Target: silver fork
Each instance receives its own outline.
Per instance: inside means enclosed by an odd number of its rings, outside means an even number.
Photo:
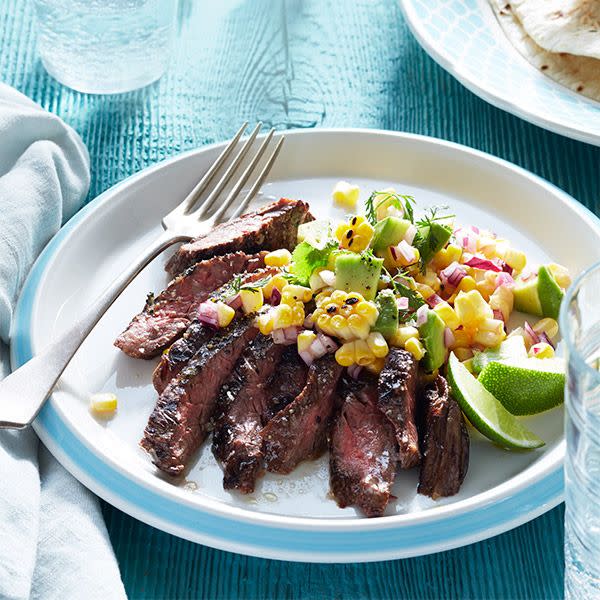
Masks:
[[[253,155],[249,154],[261,128],[261,122],[257,125],[238,150],[220,179],[210,188],[212,181],[225,167],[228,159],[234,152],[247,127],[246,122],[222,152],[200,181],[182,202],[162,219],[163,232],[137,259],[128,270],[119,276],[93,304],[82,318],[36,356],[0,382],[0,428],[21,429],[31,424],[68,364],[85,339],[100,319],[121,293],[141,271],[146,266],[167,248],[179,242],[186,242],[207,232],[218,223],[223,222],[225,215],[230,208],[234,208],[231,218],[240,217],[265,180],[279,153],[285,137],[281,135],[268,154],[267,149],[273,137],[274,128],[266,135]],[[233,187],[222,203],[215,205],[227,186],[233,183]],[[254,183],[242,199],[241,191],[254,174]],[[242,162],[247,155],[250,160],[242,172]],[[259,163],[263,157],[267,158],[259,171]]]

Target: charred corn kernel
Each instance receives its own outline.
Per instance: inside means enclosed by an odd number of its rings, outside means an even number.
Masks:
[[[377,358],[383,358],[388,354],[389,350],[388,344],[382,334],[378,332],[372,332],[367,339],[367,343],[369,348],[373,355]]]
[[[477,289],[477,284],[475,280],[472,276],[465,276],[461,281],[457,287],[458,291],[467,292]]]
[[[414,338],[419,339],[419,332],[417,328],[410,326],[400,326],[392,337],[390,341],[391,345],[395,347],[404,348],[406,343],[409,339]]]
[[[328,314],[323,314],[318,317],[316,321],[317,327],[327,333],[330,331],[330,326],[329,328],[331,318]]]
[[[347,297],[347,293],[341,290],[335,290],[331,295],[331,301],[335,303],[339,306],[345,301]]]
[[[374,229],[363,216],[352,216],[348,222],[338,225],[335,232],[336,237],[339,241],[342,248],[356,252],[361,252],[367,248],[373,236]]]
[[[347,319],[340,315],[336,315],[331,318],[329,324],[330,327],[333,331],[336,336],[344,340],[349,340],[353,338],[352,333],[348,324]]]
[[[312,298],[313,293],[311,289],[300,285],[288,284],[281,289],[282,297],[281,302],[288,304],[292,304],[296,302],[309,302]]]
[[[332,193],[333,201],[338,205],[349,209],[355,208],[359,198],[360,191],[359,187],[348,182],[344,181],[339,181],[335,186]]]
[[[383,369],[385,365],[385,358],[375,358],[373,362],[367,365],[366,364],[366,369],[373,374],[378,375]]]
[[[417,282],[416,283],[416,288],[420,295],[425,299],[429,298],[430,297],[435,294],[435,291],[429,286],[428,285]]]
[[[462,256],[463,251],[462,248],[455,244],[449,244],[448,246],[434,255],[432,264],[437,271],[445,268],[454,262],[459,262]]]
[[[455,350],[459,348],[468,348],[472,343],[472,333],[470,329],[460,329],[453,332],[454,337],[454,341],[450,349]]]
[[[420,273],[416,275],[415,280],[420,283],[430,287],[434,292],[438,292],[441,286],[441,282],[435,271],[429,268],[428,267],[424,274]]]
[[[500,286],[494,291],[489,300],[489,304],[492,309],[500,311],[502,314],[504,320],[506,323],[513,309],[514,299],[514,295],[512,290],[506,286]]]
[[[360,293],[356,292],[349,292],[346,297],[344,301],[344,302],[352,305],[356,305],[358,303],[365,301],[363,296]]]
[[[292,257],[291,253],[286,249],[278,249],[280,250],[273,251],[266,254],[264,259],[265,265],[269,266],[278,267],[282,267],[291,263]]]
[[[304,305],[302,302],[298,302],[292,306],[292,325],[298,326],[303,325],[305,318],[306,318],[305,313]]]
[[[315,302],[317,307],[322,307],[324,303],[329,302],[331,299],[331,292],[327,291],[322,291],[316,295],[315,298]]]
[[[489,305],[484,300],[479,291],[474,290],[467,292],[461,291],[456,298],[454,304],[454,308],[460,322],[464,325],[476,323],[486,318],[493,318],[493,312]]]
[[[558,334],[559,326],[556,320],[549,318],[544,318],[539,321],[533,326],[533,330],[537,333],[545,333],[548,337],[552,339]]]
[[[276,287],[280,292],[287,284],[288,286],[288,281],[283,276],[278,274],[273,276],[262,288],[264,297],[268,299],[271,297],[272,291]]]
[[[272,309],[274,313],[273,326],[274,329],[279,329],[288,327],[292,325],[293,318],[292,309],[289,305],[285,304],[281,304],[276,307]]]
[[[233,319],[235,315],[235,310],[223,302],[217,302],[217,313],[218,323],[219,327],[226,327],[230,324]]]
[[[409,338],[405,344],[405,349],[411,353],[416,360],[421,360],[425,354],[425,349],[421,341],[415,338]]]
[[[542,359],[545,358],[553,358],[555,354],[553,347],[547,343],[541,342],[534,345],[529,349],[528,356]]]
[[[312,322],[316,323],[319,317],[324,314],[324,310],[320,308],[316,308],[310,316]]]
[[[357,340],[354,342],[355,358],[355,363],[361,366],[365,366],[372,363],[374,361],[375,357],[369,347],[369,346],[365,340]]]
[[[242,304],[242,309],[245,314],[249,314],[258,311],[264,304],[263,290],[260,287],[255,289],[244,289],[240,290],[239,294]]]
[[[261,315],[257,318],[257,323],[260,333],[264,335],[269,335],[273,331],[274,327],[274,315],[272,310],[268,312]]]
[[[561,288],[565,289],[569,287],[571,283],[571,278],[567,270],[564,266],[554,263],[547,266],[554,277],[556,281]]]
[[[348,367],[355,363],[355,342],[347,342],[338,349],[335,354],[335,358],[337,363],[344,367]]]
[[[93,413],[104,416],[112,415],[117,409],[117,398],[115,394],[109,393],[99,393],[91,395],[90,399],[90,409]]]
[[[444,301],[437,304],[433,309],[449,328],[453,330],[455,329],[460,325],[460,321],[455,311],[447,302]]]
[[[362,300],[355,304],[355,312],[356,314],[364,316],[369,324],[369,326],[373,326],[377,320],[379,312],[376,306],[373,302]]]
[[[366,317],[362,315],[358,314],[353,314],[349,316],[347,321],[350,331],[355,338],[362,339],[366,339],[369,337],[370,329],[370,324]]]
[[[526,256],[524,252],[516,250],[507,246],[502,252],[501,257],[503,261],[513,269],[518,272],[522,271],[526,265]]]
[[[472,358],[473,356],[473,352],[471,349],[463,347],[459,347],[454,350],[454,353],[459,360],[459,361],[463,362]]]
[[[304,330],[298,335],[297,342],[297,346],[298,352],[302,352],[308,350],[311,345],[316,338],[317,337],[315,333],[309,330]]]

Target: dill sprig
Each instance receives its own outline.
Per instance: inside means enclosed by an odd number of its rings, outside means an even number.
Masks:
[[[409,195],[405,195],[389,192],[374,191],[365,202],[365,215],[367,219],[372,226],[376,225],[378,221],[374,202],[376,197],[379,197],[378,205],[388,202],[398,210],[402,210],[405,217],[412,223],[414,223],[414,208],[415,200],[413,196]]]

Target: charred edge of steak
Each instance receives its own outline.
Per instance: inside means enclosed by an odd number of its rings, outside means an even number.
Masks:
[[[176,341],[162,357],[153,374],[153,383],[156,390],[160,395],[172,379],[177,376],[189,361],[203,345],[207,343],[217,330],[203,324],[194,319],[190,324],[183,337]],[[279,270],[273,267],[270,267],[242,274],[240,284],[246,284],[254,282],[275,274]],[[228,281],[210,296],[216,297],[228,294],[231,289],[232,281]]]
[[[469,460],[469,436],[461,409],[455,399],[449,395],[448,384],[442,376],[438,376],[435,381],[425,388],[423,395],[422,440],[423,457],[421,467],[418,492],[434,499],[454,495],[458,492],[467,472]]]
[[[333,422],[330,435],[330,483],[332,492],[336,501],[341,508],[355,505],[368,517],[382,516],[389,501],[394,480],[398,456],[394,430],[389,420],[382,414],[377,405],[377,394],[376,381],[371,379],[360,382],[352,382],[344,381],[342,404]]]
[[[259,334],[250,344],[238,361],[229,379],[222,387],[217,404],[217,415],[213,432],[213,454],[222,461],[224,470],[223,487],[227,489],[237,489],[244,494],[254,492],[255,483],[263,468],[262,439],[260,433],[262,426],[261,418],[266,409],[270,392],[267,382],[277,368],[285,347],[274,343],[271,336],[264,336]]]
[[[281,248],[291,249],[296,245],[298,225],[313,220],[307,203],[283,198],[236,219],[219,225],[205,235],[181,246],[167,263],[166,270],[173,275],[182,271],[192,263],[216,255],[239,250],[251,253],[263,250],[273,250]]]
[[[391,423],[394,429],[399,448],[399,463],[402,469],[409,469],[419,464],[421,458],[420,453],[417,426],[417,402],[418,364],[412,354],[403,349],[391,348],[386,360],[384,368],[379,376],[378,387],[379,396],[378,405],[381,411]]]
[[[213,416],[219,389],[231,372],[245,347],[259,333],[253,324],[253,316],[234,320],[229,327],[219,330],[206,344],[202,346],[177,377],[171,381],[160,396],[147,424],[141,446],[149,452],[155,465],[162,471],[170,475],[179,475],[184,471],[190,458],[200,446],[206,437]]]
[[[217,256],[199,262],[191,266],[182,274],[176,277],[170,282],[165,290],[155,297],[150,295],[142,312],[138,313],[115,341],[114,345],[131,357],[149,359],[155,357],[178,338],[187,328],[195,310],[201,302],[205,301],[211,293],[231,280],[234,275],[243,272],[251,272],[264,267],[265,251],[250,255],[243,252],[236,252],[221,256]]]
[[[299,395],[268,422],[262,432],[264,443],[265,464],[268,471],[285,474],[290,473],[301,461],[319,457],[326,448],[326,435],[330,418],[334,408],[337,384],[343,369],[335,360],[331,354],[316,361],[310,368],[306,385]]]

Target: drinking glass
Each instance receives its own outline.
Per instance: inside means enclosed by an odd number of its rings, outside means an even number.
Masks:
[[[600,351],[600,262],[581,275],[570,289],[563,303],[560,317],[561,329],[567,348],[568,371],[566,401],[566,441],[567,445],[565,467],[566,501],[565,526],[565,597],[570,600],[600,598]]]
[[[38,51],[48,73],[65,85],[82,92],[104,94],[127,92],[147,85],[159,79],[167,68],[175,28],[177,0],[34,0],[36,11],[38,34]]]

